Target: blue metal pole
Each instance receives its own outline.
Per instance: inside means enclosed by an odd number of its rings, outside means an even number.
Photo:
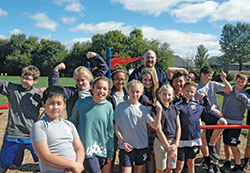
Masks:
[[[111,52],[111,48],[109,47],[107,47],[106,52],[106,56],[107,62],[109,69],[108,74],[108,78],[111,79],[111,59],[112,57]]]

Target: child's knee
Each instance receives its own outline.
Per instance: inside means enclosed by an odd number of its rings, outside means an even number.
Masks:
[[[226,119],[222,118],[221,118],[217,121],[217,125],[227,125],[227,123]]]

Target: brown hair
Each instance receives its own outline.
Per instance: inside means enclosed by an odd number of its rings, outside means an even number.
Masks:
[[[143,77],[148,74],[151,75],[152,81],[153,83],[151,92],[154,99],[156,98],[157,88],[158,90],[159,85],[157,81],[157,78],[155,72],[150,68],[145,68],[142,72],[140,78],[141,83],[143,78]]]
[[[243,80],[249,81],[248,80],[248,75],[246,73],[240,72],[242,73],[237,74],[235,80],[237,80],[239,78]]]
[[[21,75],[27,76],[31,75],[32,76],[34,80],[38,79],[40,75],[40,71],[39,70],[36,66],[30,65],[28,66],[23,68],[21,72],[23,74]]]
[[[93,82],[92,88],[94,88],[94,87],[98,81],[102,80],[107,82],[109,86],[108,85],[108,89],[110,87],[110,83],[109,79],[105,76],[100,76],[96,78],[95,79]]]
[[[194,87],[197,88],[198,86],[198,84],[192,81],[188,81],[190,82],[186,82],[183,88],[187,87],[188,86]]]
[[[120,65],[118,64],[117,63],[111,71],[111,78],[114,79],[114,75],[118,73],[119,72],[121,72],[125,74],[127,80],[127,70]]]

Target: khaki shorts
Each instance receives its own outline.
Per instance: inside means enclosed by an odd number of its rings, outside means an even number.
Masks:
[[[160,170],[165,170],[167,168],[175,169],[176,168],[177,158],[173,159],[171,157],[166,151],[161,143],[158,138],[155,138],[154,144],[154,148],[155,160],[156,168]],[[170,139],[172,140],[168,140],[168,141],[170,145],[174,143],[175,141],[175,139]],[[177,152],[176,150],[176,154],[177,156]]]

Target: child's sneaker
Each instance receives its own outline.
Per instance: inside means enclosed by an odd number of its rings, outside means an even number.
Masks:
[[[247,162],[242,165],[244,171],[246,171],[249,167],[249,162]]]
[[[231,162],[230,161],[226,161],[222,167],[220,167],[221,172],[229,172],[231,168]]]
[[[216,151],[215,145],[208,145],[209,153],[209,154],[212,159],[219,160],[219,157]]]
[[[241,166],[237,165],[232,169],[231,169],[230,173],[243,173],[246,171],[244,171],[242,166],[240,165]]]
[[[213,163],[213,165],[212,163],[213,167],[214,173],[221,173],[220,169],[218,165],[218,164]]]

